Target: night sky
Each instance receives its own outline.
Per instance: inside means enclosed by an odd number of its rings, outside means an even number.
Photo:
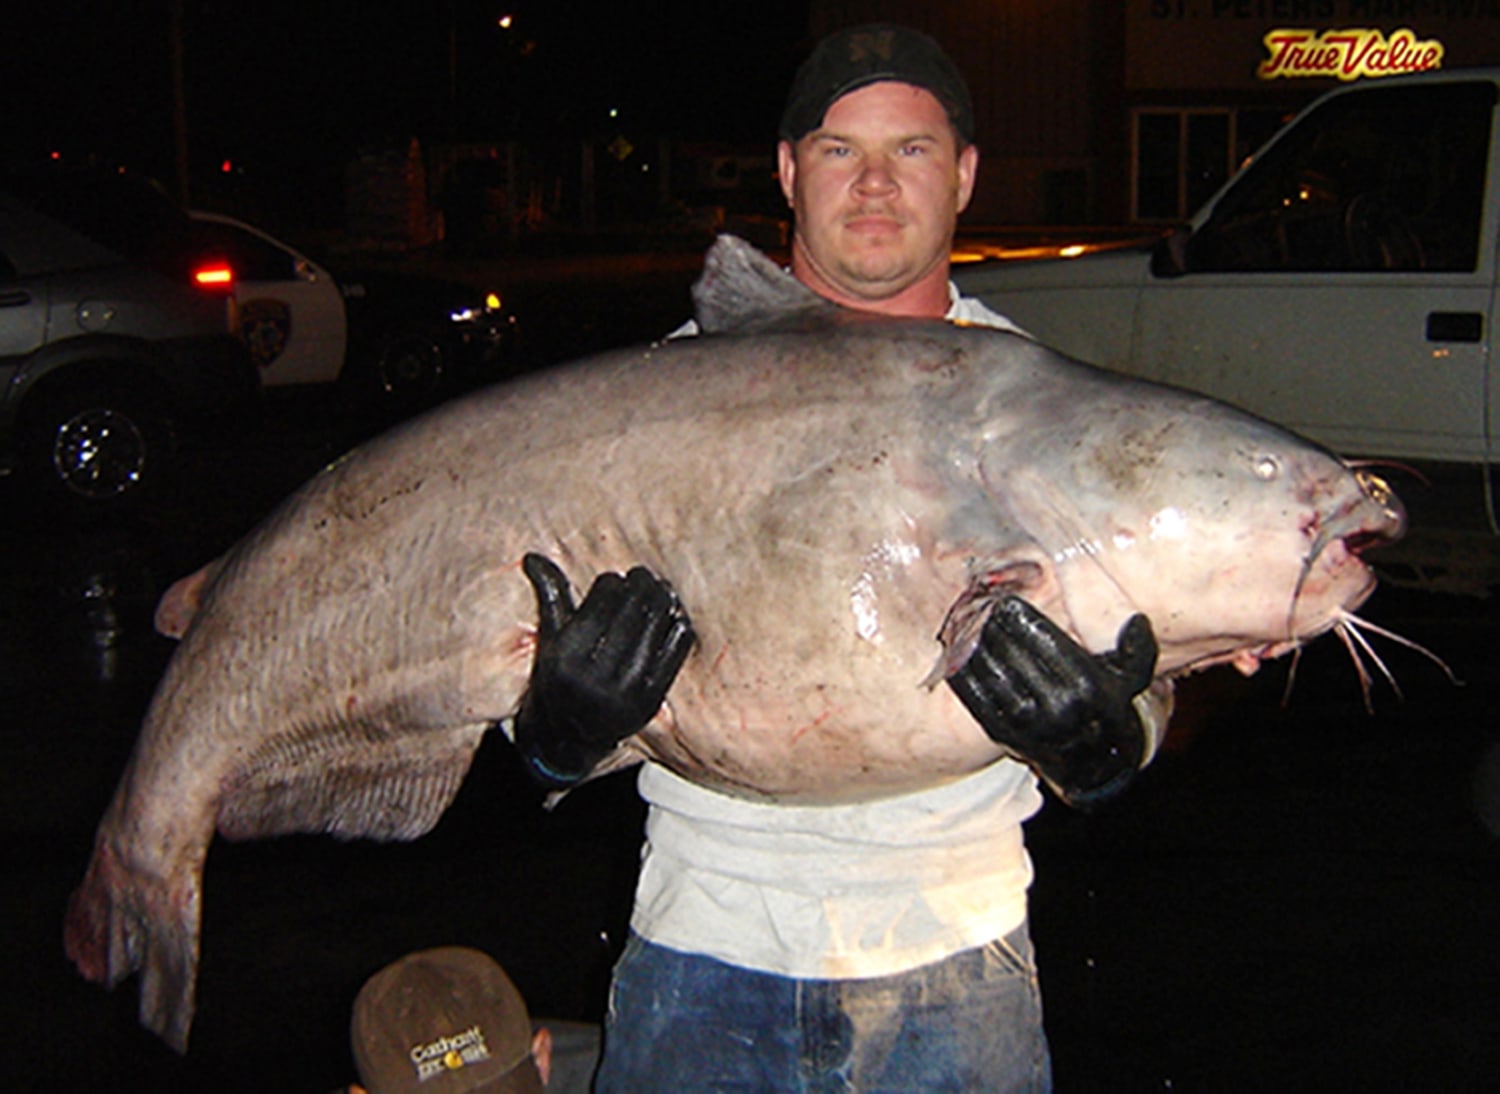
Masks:
[[[787,81],[806,48],[807,0],[773,0],[737,5],[688,0],[618,0],[606,5],[540,0],[424,0],[381,4],[354,0],[180,0],[188,148],[195,178],[226,161],[273,188],[287,189],[295,178],[317,187],[359,149],[445,140],[571,139],[614,126],[642,139],[658,135],[770,145]],[[8,15],[3,33],[6,117],[0,155],[24,160],[56,152],[71,159],[88,156],[170,178],[173,160],[171,0],[35,0]],[[514,17],[509,30],[496,25],[504,13]]]

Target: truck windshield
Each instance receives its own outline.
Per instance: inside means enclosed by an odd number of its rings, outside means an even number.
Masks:
[[[1185,258],[1187,272],[1420,270],[1473,271],[1478,260],[1490,128],[1496,93],[1490,81],[1372,89],[1333,98],[1304,119],[1252,163],[1189,242]]]

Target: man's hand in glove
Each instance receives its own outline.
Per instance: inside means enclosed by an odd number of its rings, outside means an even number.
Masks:
[[[1127,785],[1147,755],[1147,738],[1132,700],[1150,684],[1158,650],[1150,624],[1144,615],[1134,614],[1121,628],[1114,651],[1093,656],[1024,600],[1009,595],[996,604],[985,623],[976,649],[965,665],[947,679],[950,686],[988,735],[1035,769],[1069,805],[1086,810],[1114,797]]]
[[[691,624],[672,588],[643,567],[632,568],[627,575],[602,573],[576,609],[566,575],[550,559],[535,553],[526,555],[522,566],[536,593],[539,617],[535,658],[530,681],[514,723],[514,739],[535,778],[555,789],[577,782],[621,741],[643,728],[656,713],[695,640]]]

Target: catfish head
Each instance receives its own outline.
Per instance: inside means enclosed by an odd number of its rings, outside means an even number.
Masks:
[[[1361,553],[1403,534],[1405,511],[1391,490],[1369,470],[1352,468],[1325,450],[1260,419],[1208,399],[1091,370],[1094,381],[1068,401],[1068,428],[997,432],[979,454],[978,470],[984,488],[1027,533],[1023,543],[972,563],[970,586],[955,613],[950,656],[964,656],[983,600],[1011,591],[1029,598],[1096,652],[1111,648],[1121,625],[1135,611],[1149,617],[1160,645],[1158,676],[1171,676],[1226,662],[1245,673],[1328,630],[1342,627],[1377,584]],[[1045,398],[1020,412],[1048,418]]]

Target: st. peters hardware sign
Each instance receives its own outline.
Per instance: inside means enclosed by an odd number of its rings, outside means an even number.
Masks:
[[[1442,43],[1434,39],[1420,40],[1412,30],[1404,28],[1393,31],[1388,37],[1377,28],[1351,28],[1320,31],[1302,28],[1283,28],[1270,31],[1263,38],[1268,57],[1258,65],[1256,74],[1259,80],[1306,77],[1335,78],[1344,81],[1370,77],[1381,77],[1436,69],[1441,66],[1444,50]]]

